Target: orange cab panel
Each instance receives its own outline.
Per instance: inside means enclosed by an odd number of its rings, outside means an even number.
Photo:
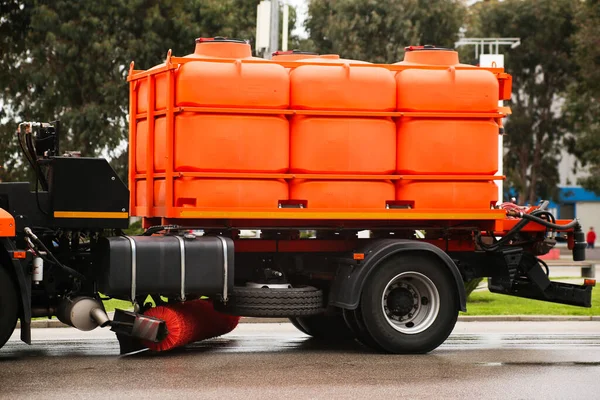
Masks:
[[[210,208],[216,209],[235,208],[270,208],[277,209],[280,200],[288,200],[288,184],[282,180],[223,179],[185,178],[175,180],[174,196],[175,207]]]
[[[165,172],[166,154],[166,117],[155,118],[154,145],[154,172]],[[148,132],[147,120],[140,120],[137,124],[136,149],[136,172],[141,173],[147,173],[146,163]]]
[[[290,104],[292,108],[303,109],[392,111],[396,104],[396,86],[393,77],[387,69],[379,67],[353,67],[349,65],[343,66],[311,65],[303,65],[294,69],[290,74],[291,90]]]
[[[291,121],[291,147],[290,164],[291,172],[308,173],[388,174],[394,172],[396,157],[396,135],[394,122],[387,118],[355,118],[294,116]]]
[[[284,116],[267,116],[210,114],[182,113],[176,116],[175,129],[175,171],[262,172],[287,172],[289,165],[289,122]]]
[[[287,108],[289,104],[289,75],[284,67],[275,63],[245,64],[238,62],[227,63],[196,61],[183,64],[178,71],[176,79],[176,106],[232,107],[241,108]]]
[[[404,202],[414,202],[414,209],[490,209],[492,203],[496,203],[498,199],[498,190],[496,185],[492,181],[484,182],[463,181],[455,182],[433,181],[421,181],[401,180],[396,183],[396,200]]]
[[[307,201],[307,208],[312,209],[374,209],[385,210],[387,201],[393,201],[395,196],[394,190],[394,186],[391,182],[383,181],[338,181],[316,180],[299,180],[290,182],[290,199],[295,200],[303,200]]]
[[[15,222],[13,216],[4,209],[0,208],[0,237],[14,237],[16,233],[16,227]]]
[[[398,130],[397,147],[397,173],[404,174],[480,174],[494,175],[498,169],[498,141],[499,129],[494,120],[466,119],[436,119],[402,118],[397,121]]]
[[[400,71],[396,74],[397,90],[397,109],[401,111],[491,112],[498,111],[499,91],[499,84],[494,74],[485,70],[456,70],[451,67],[445,70],[409,69]]]

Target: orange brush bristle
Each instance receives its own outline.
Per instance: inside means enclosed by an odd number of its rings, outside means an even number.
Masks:
[[[145,346],[154,351],[166,351],[198,341],[219,336],[231,332],[238,324],[240,317],[223,314],[214,310],[212,302],[205,300],[196,300],[186,302],[178,303],[155,307],[148,310],[143,314],[164,320],[167,326],[168,334],[166,338],[157,343],[148,341],[144,341]]]

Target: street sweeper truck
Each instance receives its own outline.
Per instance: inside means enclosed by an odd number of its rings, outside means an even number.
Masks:
[[[386,65],[311,53],[279,52],[270,60],[253,58],[248,42],[222,38],[199,38],[193,53],[179,58],[168,52],[164,62],[147,70],[129,69],[129,164],[127,185],[105,159],[84,157],[60,147],[60,122],[23,122],[16,131],[25,157],[35,174],[35,183],[0,183],[0,346],[6,343],[19,319],[21,340],[31,343],[31,318],[54,317],[82,331],[100,327],[114,331],[124,353],[143,348],[165,350],[232,331],[241,317],[287,317],[302,332],[322,340],[356,340],[376,351],[391,353],[427,353],[442,344],[453,330],[459,313],[466,310],[465,282],[486,276],[490,292],[582,307],[591,307],[592,279],[581,285],[551,282],[547,265],[539,258],[551,250],[559,238],[566,240],[575,260],[585,259],[585,238],[578,220],[559,220],[547,209],[548,201],[526,206],[502,202],[498,194],[502,182],[498,136],[504,134],[502,121],[510,111],[498,103],[511,97],[511,77],[501,68],[482,68],[460,63],[456,51],[428,46],[407,47],[403,61]],[[107,314],[102,301],[108,298],[130,300],[133,309]],[[143,234],[126,235],[131,216],[143,220]]]

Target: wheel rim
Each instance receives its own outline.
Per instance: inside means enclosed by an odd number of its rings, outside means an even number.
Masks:
[[[384,314],[388,323],[396,330],[405,334],[417,334],[429,328],[438,316],[440,303],[440,298],[439,293],[434,283],[426,276],[420,273],[411,271],[399,274],[389,281],[383,292],[381,305]]]

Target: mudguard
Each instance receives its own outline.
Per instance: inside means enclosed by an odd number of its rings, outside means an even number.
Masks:
[[[456,283],[460,311],[466,311],[466,295],[462,276],[457,266],[447,254],[439,248],[428,243],[411,240],[395,239],[383,239],[373,241],[355,252],[364,255],[364,260],[341,260],[338,270],[329,295],[329,305],[347,309],[357,309],[364,284],[370,275],[380,263],[399,253],[408,252],[416,252],[425,253],[440,260],[442,264],[449,269]]]
[[[7,237],[0,237],[0,268],[7,268],[15,280],[18,286],[18,292],[20,295],[20,313],[19,317],[21,324],[21,340],[27,344],[31,344],[31,276],[27,271],[27,266],[30,259],[29,252],[26,259],[16,259],[11,256],[13,252],[18,251],[13,241]]]

